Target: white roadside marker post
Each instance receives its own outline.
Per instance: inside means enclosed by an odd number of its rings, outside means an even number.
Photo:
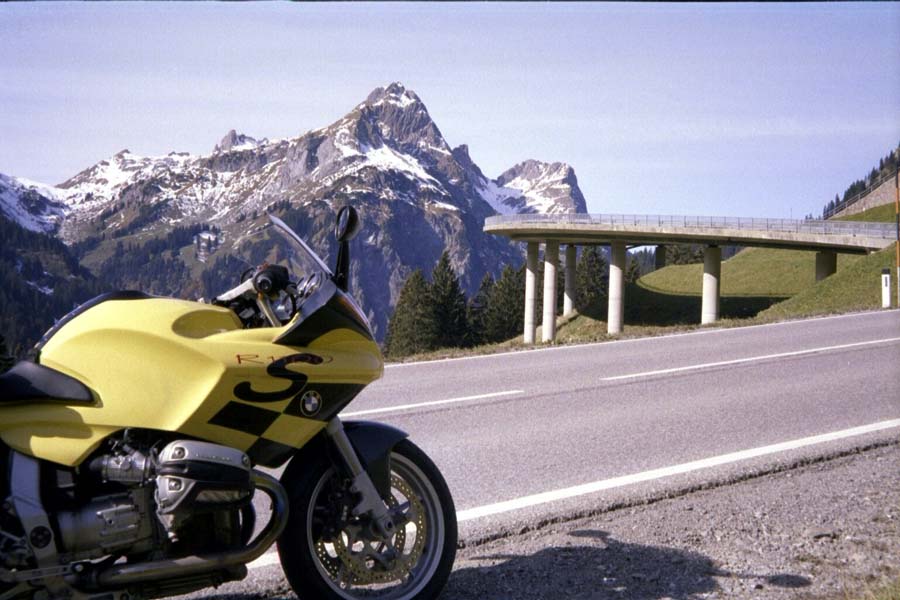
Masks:
[[[884,268],[882,271],[882,308],[886,309],[891,307],[891,277],[889,268]]]

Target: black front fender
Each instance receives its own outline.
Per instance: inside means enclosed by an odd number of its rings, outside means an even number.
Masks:
[[[394,427],[384,424],[366,421],[348,421],[343,424],[346,433],[377,490],[383,498],[390,494],[390,451],[399,442],[408,437],[407,433]]]
[[[343,427],[360,460],[373,482],[379,494],[385,497],[390,493],[390,452],[397,443],[409,436],[406,432],[388,425],[367,421],[344,421]],[[314,460],[323,456],[333,456],[328,447],[328,440],[324,434],[321,434],[294,456],[281,478],[284,483],[298,476],[296,471],[304,468]]]

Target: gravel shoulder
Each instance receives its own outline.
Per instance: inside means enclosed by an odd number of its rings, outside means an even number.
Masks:
[[[741,598],[843,598],[860,593],[884,579],[900,576],[900,444],[893,444],[844,457],[636,507],[617,510],[462,549],[443,600],[499,598],[613,598],[636,599]]]
[[[683,600],[702,598],[844,600],[860,597],[884,580],[900,578],[900,440],[871,449],[712,488],[554,524],[461,549],[442,600],[506,600],[564,598],[584,599]],[[193,594],[189,598],[231,600],[295,598],[277,565],[253,571],[245,581]]]

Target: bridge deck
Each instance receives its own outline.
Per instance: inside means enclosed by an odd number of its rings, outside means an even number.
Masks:
[[[514,215],[489,217],[485,222],[484,232],[505,236],[518,241],[542,242],[550,238],[563,243],[582,244],[600,244],[621,241],[634,244],[684,243],[751,246],[789,249],[830,250],[848,253],[865,253],[886,248],[896,237],[895,224],[863,222],[687,216],[644,215],[560,214],[556,215]]]

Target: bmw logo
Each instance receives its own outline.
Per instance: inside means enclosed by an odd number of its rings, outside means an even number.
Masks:
[[[315,391],[307,391],[301,398],[301,410],[304,415],[308,417],[313,417],[319,412],[322,406],[322,399],[319,393]]]

